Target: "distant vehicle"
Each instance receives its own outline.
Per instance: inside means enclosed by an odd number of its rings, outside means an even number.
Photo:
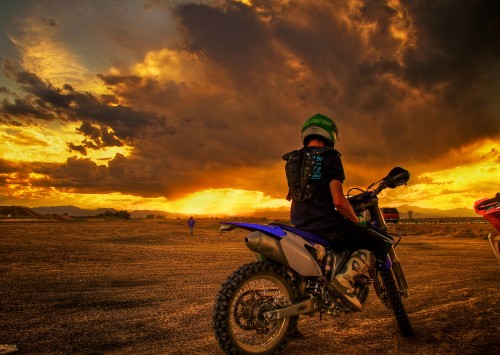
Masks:
[[[383,216],[386,223],[398,223],[398,222],[400,218],[398,210],[396,208],[382,207],[381,210]]]

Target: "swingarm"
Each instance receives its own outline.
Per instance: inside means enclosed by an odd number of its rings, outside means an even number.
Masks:
[[[298,302],[290,306],[275,310],[268,311],[263,313],[263,317],[268,321],[272,321],[295,316],[316,311],[323,307],[324,303],[320,296],[317,295],[303,301]]]

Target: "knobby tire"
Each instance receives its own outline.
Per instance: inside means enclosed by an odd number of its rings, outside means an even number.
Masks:
[[[391,269],[379,272],[384,285],[390,305],[392,309],[396,319],[400,331],[403,336],[410,336],[414,334],[413,329],[402,302],[401,295],[397,286]]]
[[[298,316],[288,318],[285,328],[279,331],[281,339],[269,349],[255,351],[244,349],[239,345],[235,335],[231,329],[231,318],[235,313],[235,307],[240,305],[241,294],[237,294],[248,281],[261,277],[274,279],[286,285],[288,296],[291,302],[296,301],[298,292],[297,289],[293,284],[287,268],[281,265],[268,261],[262,261],[260,262],[254,262],[244,265],[232,273],[222,285],[216,298],[215,304],[212,316],[212,323],[216,338],[221,349],[227,354],[274,354],[280,351],[285,345],[289,339],[292,331],[296,328],[298,320]],[[237,322],[238,327],[246,330],[245,325]],[[234,301],[238,298],[237,302]]]

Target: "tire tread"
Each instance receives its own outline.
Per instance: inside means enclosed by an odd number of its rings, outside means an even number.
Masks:
[[[212,317],[212,324],[216,339],[221,349],[227,354],[242,354],[242,352],[228,334],[230,311],[230,299],[234,291],[250,277],[257,275],[263,272],[271,272],[283,277],[290,286],[292,290],[292,301],[296,300],[298,292],[296,288],[293,284],[289,272],[290,270],[284,266],[268,261],[260,261],[246,264],[235,270],[221,286],[215,301]],[[269,354],[273,354],[279,352],[285,345],[289,339],[291,330],[297,326],[298,320],[298,315],[291,318],[286,334],[278,345]]]
[[[380,271],[380,274],[388,296],[389,302],[395,316],[400,331],[403,336],[410,336],[414,334],[414,332],[411,324],[401,299],[401,295],[397,286],[393,275],[391,270]]]

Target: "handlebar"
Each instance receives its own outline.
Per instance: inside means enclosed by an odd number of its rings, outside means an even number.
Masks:
[[[407,170],[400,167],[394,167],[389,173],[386,177],[373,183],[364,191],[362,189],[356,188],[349,190],[347,198],[351,205],[355,208],[361,208],[370,204],[377,200],[377,195],[382,191],[387,188],[393,189],[399,186],[406,184],[410,177],[410,174]],[[363,192],[356,195],[350,196],[349,192],[352,190],[358,190]],[[373,190],[369,190],[373,187],[378,184]]]
[[[389,186],[385,180],[382,180],[378,186],[373,190],[373,194],[378,195],[380,192],[389,187]]]

